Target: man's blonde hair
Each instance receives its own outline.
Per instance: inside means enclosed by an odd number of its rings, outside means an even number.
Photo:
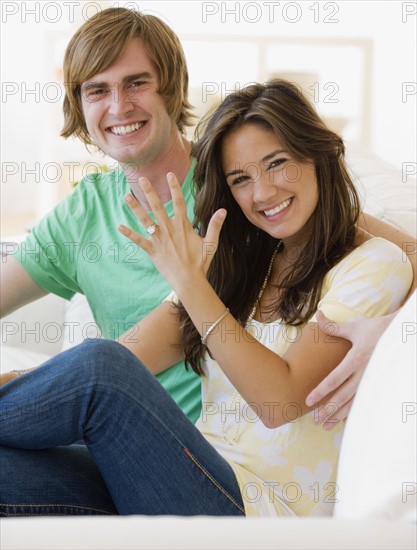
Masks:
[[[61,133],[62,137],[76,136],[89,146],[93,144],[87,129],[81,103],[81,85],[93,76],[112,66],[127,48],[132,39],[139,37],[142,41],[146,52],[157,67],[159,80],[158,92],[164,99],[168,114],[177,125],[180,131],[184,133],[184,128],[191,125],[192,107],[188,101],[188,70],[183,50],[177,35],[161,19],[126,8],[109,8],[98,13],[81,26],[71,39],[66,50],[64,60],[64,72],[65,94],[63,109],[64,113],[64,126]]]

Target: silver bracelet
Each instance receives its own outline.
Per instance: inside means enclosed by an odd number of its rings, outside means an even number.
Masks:
[[[14,372],[18,374],[18,376],[21,376],[31,371],[33,369],[19,369],[17,370],[13,370],[10,372]]]
[[[208,328],[206,332],[201,338],[201,342],[204,346],[206,344],[208,336],[212,333],[212,332],[219,324],[228,314],[230,310],[228,309],[230,308],[226,308],[226,309],[218,319]]]

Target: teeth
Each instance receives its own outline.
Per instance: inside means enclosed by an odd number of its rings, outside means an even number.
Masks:
[[[110,131],[118,135],[125,135],[134,132],[145,124],[143,123],[138,122],[136,123],[124,126],[119,126],[110,128]]]
[[[291,203],[292,199],[288,199],[273,209],[269,210],[265,210],[264,213],[266,216],[270,216],[274,215],[278,213],[287,207]]]

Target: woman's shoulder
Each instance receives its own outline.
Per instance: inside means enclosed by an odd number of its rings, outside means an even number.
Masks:
[[[396,245],[382,238],[374,237],[361,243],[328,272],[323,282],[322,294],[319,306],[330,318],[343,322],[362,316],[369,317],[383,315],[398,308],[405,297],[412,282],[412,267],[405,253]]]
[[[327,273],[325,280],[325,286],[329,286],[333,285],[337,282],[350,284],[355,280],[366,280],[380,286],[384,280],[386,284],[391,279],[397,280],[401,279],[406,286],[411,284],[412,278],[412,266],[407,256],[403,250],[388,240],[378,237],[373,237],[362,242],[350,252],[337,264]]]
[[[342,259],[334,268],[342,268],[362,264],[366,267],[367,265],[375,267],[376,262],[387,266],[395,264],[402,263],[411,265],[404,251],[393,243],[383,238],[377,237],[373,237],[362,242]]]

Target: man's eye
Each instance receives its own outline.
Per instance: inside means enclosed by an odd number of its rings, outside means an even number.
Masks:
[[[136,81],[132,82],[129,86],[132,88],[138,88],[144,85],[146,83],[143,81]]]
[[[106,91],[105,89],[101,89],[97,88],[99,89],[94,89],[87,92],[87,98],[91,100],[95,100],[98,99],[106,93]]]

